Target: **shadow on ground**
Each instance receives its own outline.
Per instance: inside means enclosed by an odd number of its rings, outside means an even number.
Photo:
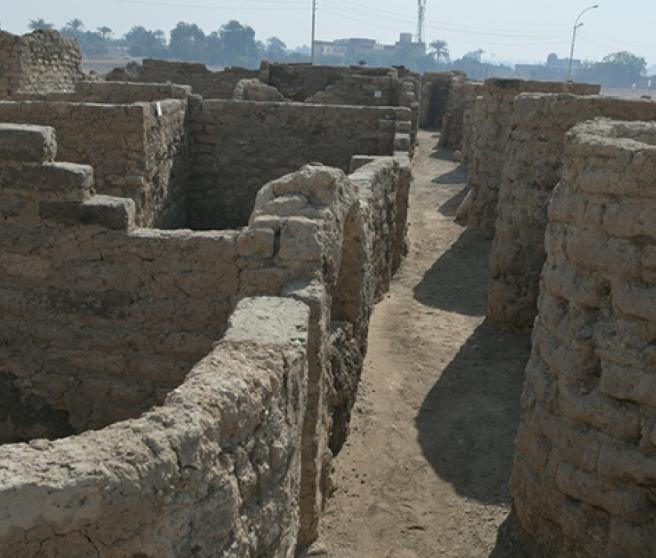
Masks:
[[[512,512],[500,526],[497,533],[496,545],[487,558],[525,558],[525,555],[521,548],[518,538],[515,532],[514,518]]]
[[[529,355],[530,339],[527,335],[500,332],[490,321],[486,321],[477,328],[442,374],[425,399],[415,421],[422,452],[439,477],[451,483],[459,495],[487,504],[506,504],[510,501],[507,487],[511,469],[514,442],[519,416],[519,402],[523,378],[523,371]]]
[[[467,194],[468,188],[465,187],[456,194],[451,198],[441,205],[438,210],[442,214],[448,217],[455,217],[457,210],[460,206]],[[455,184],[460,183],[458,182],[454,182]],[[442,181],[441,184],[445,184]]]
[[[488,271],[488,259],[491,242],[480,238],[473,230],[466,230],[449,249],[437,259],[414,289],[414,298],[426,306],[473,316],[481,316],[485,314],[486,306]],[[458,280],[454,281],[455,276]]]

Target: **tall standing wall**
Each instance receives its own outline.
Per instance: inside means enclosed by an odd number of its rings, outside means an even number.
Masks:
[[[42,94],[52,92],[73,92],[76,83],[82,79],[83,75],[80,69],[81,57],[79,46],[75,40],[63,37],[55,30],[37,30],[29,34],[19,36],[0,30],[0,99],[13,97],[19,95]]]
[[[499,187],[501,183],[507,142],[510,135],[514,101],[519,93],[530,92],[559,93],[566,92],[583,95],[591,95],[599,93],[600,87],[595,85],[555,82],[524,81],[515,79],[501,79],[493,78],[485,81],[477,113],[476,132],[470,155],[468,170],[468,183],[473,192],[471,208],[469,212],[468,226],[475,229],[483,236],[489,238],[493,237]]]
[[[467,114],[467,121],[465,115],[466,110],[471,107],[472,103],[480,93],[483,87],[483,83],[471,81],[463,79],[452,79],[450,88],[447,109],[448,117],[440,135],[440,146],[445,147],[453,151],[462,151],[464,143],[465,126],[471,126],[471,112]],[[473,135],[469,134],[468,141],[472,141]]]
[[[577,123],[600,116],[623,120],[656,120],[656,101],[589,96],[523,94],[516,99],[512,120],[512,131],[509,139],[502,182],[500,187],[494,241],[490,259],[490,276],[487,316],[500,325],[523,329],[530,328],[536,315],[540,276],[545,259],[544,236],[547,223],[547,206],[553,190],[561,177],[563,152],[566,132]]]
[[[582,558],[649,557],[656,555],[656,514],[654,510],[656,484],[656,220],[656,124],[625,123],[598,121],[579,125],[568,134],[562,179],[550,204],[546,240],[547,252],[531,357],[527,367],[511,486],[516,523],[528,557],[575,556]]]

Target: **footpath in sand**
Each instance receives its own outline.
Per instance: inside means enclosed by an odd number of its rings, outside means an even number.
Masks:
[[[455,221],[454,214],[464,195],[465,174],[447,156],[436,151],[437,135],[422,131],[415,161],[409,220],[410,251],[386,298],[377,306],[370,327],[369,348],[349,440],[335,462],[335,489],[321,524],[321,539],[316,554],[338,558],[432,558],[505,557],[515,553],[497,543],[497,531],[508,515],[510,502],[507,486],[511,468],[513,444],[517,426],[522,378],[530,347],[529,336],[501,333],[485,319],[489,243],[481,240]]]

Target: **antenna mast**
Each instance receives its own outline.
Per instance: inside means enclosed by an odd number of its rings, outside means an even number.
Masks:
[[[424,32],[425,12],[426,8],[427,0],[418,0],[418,14],[417,37],[417,42],[421,44],[424,42]]]

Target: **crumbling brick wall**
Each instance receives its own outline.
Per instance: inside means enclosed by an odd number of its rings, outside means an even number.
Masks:
[[[472,202],[468,218],[468,226],[475,229],[483,236],[489,238],[493,238],[498,190],[501,182],[507,141],[510,135],[514,101],[518,94],[525,92],[535,92],[556,93],[567,92],[584,95],[599,94],[600,87],[595,85],[555,82],[526,81],[515,79],[503,79],[493,78],[485,81],[477,116],[475,140],[472,147],[468,169],[468,183],[472,191]]]
[[[329,106],[292,103],[257,103],[236,101],[210,100],[191,104],[190,122],[193,157],[188,195],[188,222],[192,228],[201,229],[243,226],[248,220],[257,192],[263,184],[310,162],[319,162],[348,171],[351,157],[358,154],[371,155],[393,155],[397,120],[405,122],[410,121],[410,110],[402,108]]]
[[[128,197],[135,201],[137,213],[137,225],[167,228],[179,226],[186,221],[184,197],[187,177],[186,100],[171,100],[147,103],[137,103],[128,105],[73,102],[13,101],[0,102],[0,122],[30,123],[53,126],[57,132],[59,161],[76,161],[93,166],[96,191],[101,194]]]
[[[532,353],[527,369],[511,487],[515,516],[529,556],[646,557],[656,554],[656,520],[653,511],[656,463],[656,403],[654,333],[656,325],[656,263],[654,218],[656,186],[656,124],[597,121],[579,125],[568,135],[561,181],[550,204],[546,241],[547,251]]]
[[[240,558],[262,556],[285,558],[294,554],[299,526],[300,452],[306,393],[309,308],[302,303],[283,298],[258,297],[243,300],[232,315],[226,335],[189,373],[182,384],[169,394],[162,405],[137,418],[62,440],[0,446],[0,557],[45,558],[60,556],[133,556],[175,558],[184,556]]]
[[[314,65],[306,63],[291,64],[281,63],[271,63],[267,61],[262,61],[259,73],[260,80],[275,87],[287,98],[297,102],[302,102],[346,77],[351,73],[349,67],[337,66]]]
[[[531,327],[536,314],[540,275],[545,259],[544,236],[547,223],[547,208],[553,189],[561,178],[562,158],[566,132],[577,123],[600,116],[621,120],[656,120],[656,101],[591,96],[523,94],[516,99],[512,120],[512,130],[507,147],[502,181],[500,187],[494,241],[490,259],[490,278],[487,316],[501,325],[524,329]]]
[[[20,37],[0,30],[0,99],[12,98],[16,95],[38,94],[73,91],[76,82],[82,79],[83,75],[80,69],[81,57],[79,46],[75,40],[63,37],[55,30],[38,30]]]
[[[257,457],[264,471],[282,471],[277,477],[257,475],[263,486],[254,490],[248,457],[211,429],[211,435],[202,427],[219,424],[221,433],[243,441],[249,457],[269,430],[271,422],[258,429],[244,409],[231,407],[229,416],[207,415],[191,424],[189,401],[184,427],[155,419],[165,430],[172,427],[185,452],[202,483],[212,472],[195,466],[193,448],[219,447],[205,456],[238,454],[233,464],[242,500],[234,501],[228,492],[197,489],[196,478],[167,476],[163,485],[182,498],[158,491],[152,514],[141,515],[133,532],[122,523],[127,511],[153,489],[146,480],[129,478],[133,491],[118,489],[97,503],[98,516],[81,504],[75,473],[62,488],[49,486],[50,470],[42,470],[34,486],[47,485],[53,502],[70,498],[69,515],[52,519],[58,539],[42,524],[43,516],[22,515],[27,525],[19,534],[6,514],[0,514],[0,558],[10,557],[20,550],[25,556],[54,557],[64,543],[83,550],[99,537],[112,542],[101,547],[108,554],[185,555],[189,543],[202,556],[234,543],[225,556],[273,555],[287,556],[289,539],[304,544],[315,539],[332,457],[344,441],[366,344],[367,325],[372,306],[385,289],[403,251],[410,168],[408,157],[377,157],[348,177],[338,169],[310,165],[261,188],[248,227],[239,231],[165,231],[135,227],[132,200],[94,195],[90,167],[52,162],[56,153],[53,128],[0,127],[0,183],[3,187],[0,292],[0,348],[9,358],[0,361],[0,381],[10,380],[9,396],[29,400],[40,423],[25,424],[25,404],[9,417],[0,413],[2,441],[28,440],[36,436],[59,437],[138,416],[181,383],[193,363],[206,354],[224,330],[232,307],[245,296],[283,296],[305,302],[310,308],[307,355],[308,402],[303,409],[301,443],[265,438],[273,447],[271,454]],[[39,451],[64,449],[76,453],[78,440],[90,448],[111,449],[98,459],[132,470],[130,455],[140,462],[141,451],[115,449],[115,441],[126,437],[138,444],[153,431],[141,427],[159,415],[157,410],[139,419],[52,443],[40,442]],[[281,444],[298,452],[301,461],[299,494],[285,503],[275,494],[292,462],[278,459]],[[169,532],[165,518],[195,518],[195,525],[207,525],[208,534],[201,529]],[[229,386],[208,388],[192,374],[191,385],[241,402],[241,396]],[[1,466],[0,490],[14,491],[17,470]],[[22,468],[22,446],[6,445],[0,453]],[[168,458],[149,445],[156,479],[162,459],[168,472]],[[43,529],[42,546],[32,547],[30,526]],[[55,419],[62,430],[43,429],[43,422]],[[211,366],[220,366],[225,353],[210,355]],[[298,526],[287,515],[290,509],[300,511]],[[230,515],[245,506],[253,516]],[[48,463],[58,463],[57,453],[44,456]],[[22,420],[22,429],[9,432],[16,419]],[[233,468],[226,466],[228,478],[234,487]],[[96,484],[83,486],[95,494]],[[260,533],[246,541],[244,533]],[[163,405],[166,413],[174,394]],[[244,367],[252,366],[238,353]],[[125,436],[134,427],[139,435]],[[269,419],[278,426],[276,412]]]
[[[442,128],[439,145],[454,151],[462,151],[464,143],[465,125],[471,126],[472,111],[474,100],[480,95],[484,83],[467,80],[463,78],[455,78],[451,80],[446,111],[447,115],[446,125]],[[468,142],[473,138],[473,134],[469,133]],[[465,118],[465,112],[468,107],[469,112]]]
[[[194,93],[209,99],[231,99],[236,85],[240,80],[257,78],[260,73],[256,70],[250,70],[243,68],[227,68],[218,72],[210,70],[203,64],[151,59],[144,59],[141,66],[135,63],[129,65],[125,68],[118,68],[106,75],[106,81],[119,81],[153,83],[170,83],[191,86]]]

